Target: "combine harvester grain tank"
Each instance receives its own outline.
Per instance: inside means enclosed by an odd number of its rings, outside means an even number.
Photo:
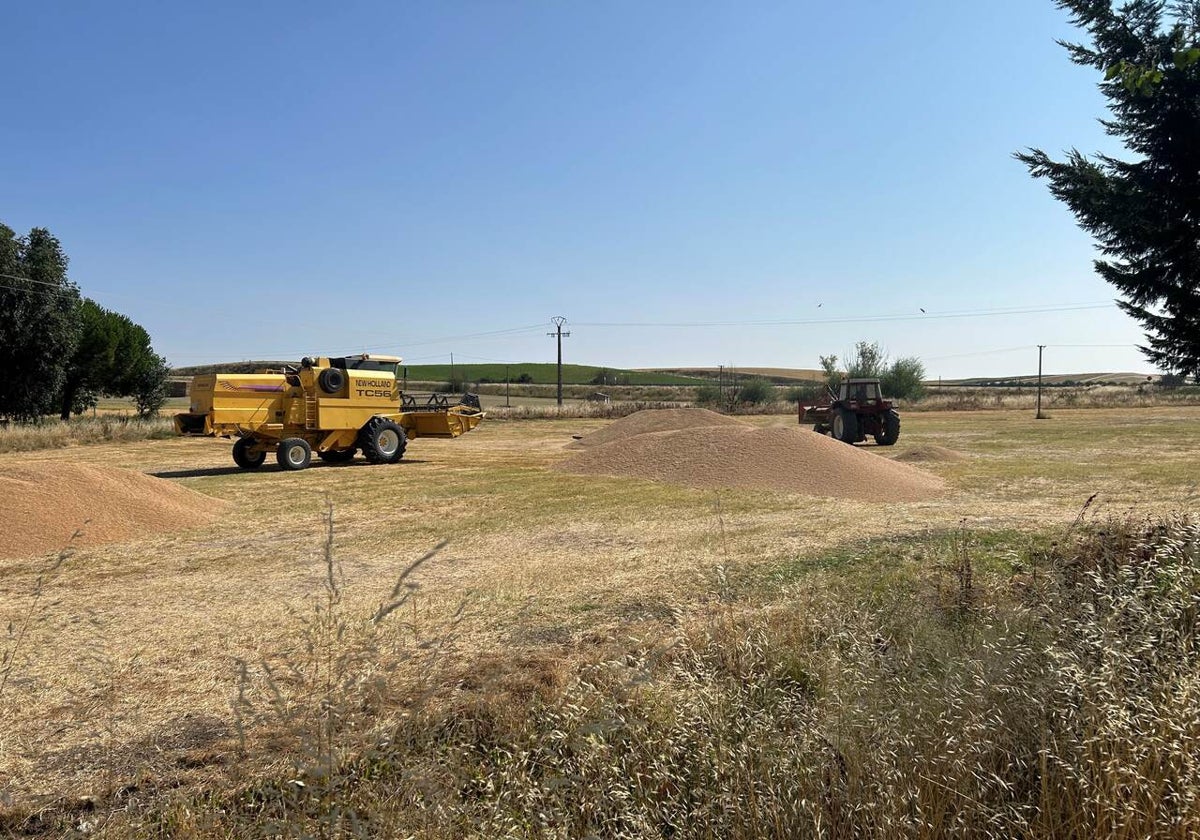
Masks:
[[[359,450],[372,463],[396,463],[402,458],[409,439],[419,437],[457,437],[475,428],[485,418],[476,395],[466,394],[454,405],[443,395],[432,395],[422,401],[403,393],[397,376],[400,357],[364,354],[355,356],[306,358],[279,371],[268,370],[254,374],[204,374],[193,377],[190,393],[190,411],[174,416],[175,430],[182,435],[234,438],[233,459],[243,469],[257,469],[273,450],[282,469],[299,470],[308,466],[314,453],[323,461],[334,463],[350,462]]]

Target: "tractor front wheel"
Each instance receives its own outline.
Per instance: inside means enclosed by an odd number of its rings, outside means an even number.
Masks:
[[[310,465],[312,453],[310,445],[304,440],[300,438],[286,438],[279,443],[277,450],[277,459],[281,469],[294,471],[305,469]]]
[[[834,411],[832,419],[832,437],[847,444],[855,444],[859,439],[859,427],[857,414],[845,408]]]
[[[395,463],[401,460],[407,445],[407,440],[404,430],[394,422],[381,417],[374,417],[360,431],[359,444],[367,460],[373,463]]]
[[[882,433],[874,436],[877,445],[884,446],[892,446],[897,442],[900,432],[900,415],[893,409],[887,411],[882,419],[882,424],[883,428]]]
[[[265,451],[251,452],[248,448],[254,444],[253,438],[243,437],[236,440],[233,446],[232,453],[233,459],[240,468],[250,470],[256,469],[262,466],[266,457]]]

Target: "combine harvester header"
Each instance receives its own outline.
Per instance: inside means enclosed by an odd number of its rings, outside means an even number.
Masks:
[[[397,374],[400,357],[362,354],[358,356],[307,358],[282,370],[250,374],[203,374],[192,378],[190,411],[174,416],[175,429],[180,435],[234,437],[233,460],[243,469],[256,469],[264,463],[268,451],[275,451],[281,468],[300,471],[309,465],[314,451],[323,462],[348,463],[359,449],[372,463],[394,463],[402,459],[409,437],[457,437],[475,428],[484,417],[477,395],[464,394],[460,403],[452,405],[443,395],[431,395],[424,403],[402,393]]]

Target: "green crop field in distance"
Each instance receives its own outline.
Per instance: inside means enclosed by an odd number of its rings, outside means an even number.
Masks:
[[[607,385],[700,385],[705,381],[697,378],[659,372],[627,370],[597,366],[563,364],[563,384],[580,385],[595,383],[599,388],[598,373],[608,371]],[[507,381],[516,382],[524,374],[529,374],[533,384],[554,384],[557,380],[556,364],[550,363],[524,363],[507,365],[497,363],[455,364],[453,374],[469,383],[485,381],[500,383]],[[450,381],[451,365],[406,365],[408,380],[430,382]]]
[[[570,385],[601,384],[597,378],[601,370],[609,373],[606,385],[702,385],[705,380],[701,378],[657,371],[639,371],[588,365],[563,364],[563,382]],[[509,381],[516,383],[524,373],[530,375],[532,384],[555,384],[557,380],[556,364],[551,363],[481,363],[454,365],[454,375],[472,383],[484,381],[498,383]],[[290,362],[274,361],[250,361],[212,364],[174,369],[173,375],[184,377],[205,373],[247,373],[266,368],[280,368]],[[451,364],[431,365],[404,365],[402,373],[406,372],[409,380],[421,382],[446,382],[451,378]]]

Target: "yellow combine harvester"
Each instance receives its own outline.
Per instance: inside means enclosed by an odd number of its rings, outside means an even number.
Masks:
[[[275,451],[282,469],[299,470],[309,466],[314,451],[321,460],[335,464],[350,461],[359,449],[372,463],[394,463],[402,459],[409,437],[456,437],[476,427],[484,416],[476,396],[464,395],[461,403],[452,406],[444,396],[434,395],[421,403],[402,392],[397,376],[400,357],[367,355],[302,360],[299,366],[288,365],[283,371],[266,371],[255,374],[204,374],[192,378],[190,412],[175,415],[175,430],[180,434],[234,438],[233,459],[244,470],[261,467],[269,451]]]

